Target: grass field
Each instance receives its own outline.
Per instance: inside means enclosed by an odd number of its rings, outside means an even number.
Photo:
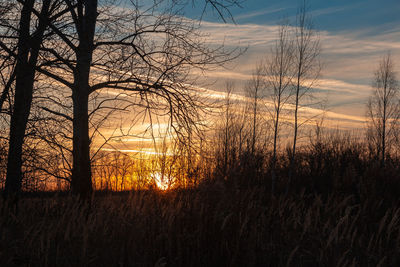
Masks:
[[[363,199],[354,195],[333,193],[326,196],[302,193],[272,197],[260,186],[243,190],[232,190],[216,184],[194,190],[181,190],[167,192],[147,191],[94,196],[90,204],[84,204],[68,196],[50,196],[44,197],[26,196],[20,203],[17,215],[3,211],[0,222],[0,266],[6,266],[400,266],[400,208],[398,201],[383,199],[379,201]]]
[[[214,162],[200,161],[198,185],[188,188],[179,188],[163,191],[152,186],[148,190],[123,192],[96,191],[90,200],[79,201],[67,192],[26,192],[22,195],[17,210],[0,201],[2,209],[0,220],[0,266],[236,266],[400,266],[400,157],[388,158],[383,168],[362,144],[333,139],[333,141],[318,143],[299,152],[293,179],[288,178],[288,158],[283,154],[278,158],[276,171],[277,181],[274,193],[271,192],[271,180],[268,154],[230,153],[229,161],[219,160],[217,156]]]

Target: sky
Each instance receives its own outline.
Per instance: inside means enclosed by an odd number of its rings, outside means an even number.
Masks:
[[[366,110],[365,106],[372,91],[371,85],[374,71],[377,67],[381,57],[390,51],[394,59],[396,71],[400,74],[400,0],[358,0],[354,1],[346,0],[308,0],[307,4],[316,29],[320,36],[322,49],[321,58],[323,65],[322,76],[315,90],[318,96],[327,100],[324,106],[331,117],[332,123],[344,128],[359,128],[364,126]],[[225,69],[207,73],[208,78],[216,80],[211,89],[218,90],[223,89],[223,81],[232,80],[238,85],[237,93],[240,94],[240,89],[246,80],[250,79],[256,63],[261,59],[265,58],[276,37],[277,24],[285,18],[292,22],[295,18],[298,8],[302,1],[298,0],[248,0],[242,2],[241,7],[234,7],[230,9],[234,18],[234,22],[229,20],[225,24],[215,12],[208,12],[202,18],[202,30],[207,33],[211,44],[224,44],[228,47],[248,48],[246,53],[233,62]],[[185,15],[197,20],[202,12],[200,6],[188,6]]]
[[[322,49],[321,58],[323,65],[322,74],[314,90],[315,102],[324,104],[301,109],[300,116],[311,117],[324,114],[324,127],[352,130],[363,130],[365,126],[366,103],[372,92],[373,75],[382,57],[390,51],[393,57],[397,74],[400,79],[400,0],[360,0],[354,1],[334,0],[308,0],[307,4],[320,40]],[[245,101],[243,97],[243,89],[247,81],[251,79],[256,64],[267,56],[277,36],[278,22],[285,18],[293,22],[302,0],[247,0],[242,3],[241,7],[234,7],[230,9],[234,19],[223,22],[219,16],[210,9],[202,16],[200,26],[201,30],[208,35],[207,40],[208,44],[217,46],[223,44],[229,49],[246,49],[245,53],[222,69],[206,72],[203,82],[198,85],[210,91],[209,95],[221,100],[223,100],[226,81],[235,82],[235,99],[239,101]],[[114,145],[123,151],[154,153],[153,143],[151,139],[135,138],[126,138]],[[197,0],[195,5],[186,5],[184,15],[190,19],[197,20],[201,17],[204,0]],[[142,131],[149,125],[145,124],[135,130]],[[313,128],[316,122],[310,122]]]

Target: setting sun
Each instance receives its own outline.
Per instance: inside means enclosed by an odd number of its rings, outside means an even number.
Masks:
[[[175,182],[175,179],[172,177],[171,176],[167,177],[166,175],[162,175],[161,173],[157,172],[153,174],[151,176],[157,187],[159,189],[164,191],[172,188]]]

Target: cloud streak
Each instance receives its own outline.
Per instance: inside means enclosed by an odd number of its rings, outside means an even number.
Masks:
[[[324,63],[323,74],[316,91],[326,93],[329,98],[328,108],[334,112],[350,116],[365,116],[365,104],[371,92],[371,82],[380,57],[388,51],[392,52],[396,63],[400,57],[400,26],[381,31],[372,30],[376,35],[365,34],[365,30],[333,33],[326,31],[318,31],[323,51],[321,56]],[[207,77],[217,80],[212,89],[219,90],[224,87],[222,81],[229,79],[236,81],[240,88],[247,80],[251,79],[252,71],[256,63],[267,56],[277,35],[278,25],[262,25],[252,24],[236,25],[205,22],[202,27],[209,35],[209,42],[214,45],[223,43],[231,47],[248,47],[247,53],[239,59],[231,69],[227,70],[223,69],[207,73]],[[396,64],[397,72],[400,72],[400,64]]]
[[[235,15],[235,20],[240,20],[252,18],[265,15],[271,14],[283,11],[287,9],[288,8],[278,8],[274,9],[266,8],[268,9],[264,9],[247,13],[236,16]]]

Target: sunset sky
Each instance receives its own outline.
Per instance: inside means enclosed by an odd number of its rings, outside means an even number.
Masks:
[[[307,4],[309,12],[320,37],[322,50],[321,59],[323,66],[321,78],[314,90],[317,101],[324,103],[324,126],[352,130],[363,129],[365,125],[366,104],[372,91],[371,86],[374,72],[382,56],[390,51],[394,59],[396,71],[400,74],[400,0],[367,0],[347,1],[343,0],[331,1],[309,0]],[[284,19],[294,22],[301,0],[248,0],[242,2],[242,8],[234,7],[230,9],[234,18],[234,22],[228,19],[225,24],[218,15],[210,9],[202,16],[203,1],[197,1],[197,6],[188,5],[184,13],[189,18],[195,20],[201,19],[201,30],[208,35],[207,39],[208,45],[219,45],[223,44],[230,49],[240,48],[248,50],[244,54],[224,68],[207,72],[199,85],[211,91],[210,95],[222,100],[224,96],[225,84],[227,80],[235,82],[235,92],[240,100],[246,82],[251,78],[255,64],[267,56],[277,36],[278,23]],[[123,151],[130,152],[149,151],[146,153],[154,153],[152,139],[134,138],[123,138],[113,145]],[[308,110],[304,109],[300,112],[311,114],[322,114],[321,105],[317,105]],[[139,132],[149,126],[145,124],[134,128]]]
[[[348,1],[344,0],[328,1],[313,0],[307,2],[316,28],[321,36],[323,72],[319,85],[315,90],[327,99],[327,110],[338,114],[330,113],[330,117],[334,118],[339,126],[350,127],[362,127],[364,120],[366,102],[371,92],[371,85],[374,72],[382,55],[390,51],[394,59],[398,73],[400,69],[400,0],[366,0]],[[268,52],[276,37],[276,24],[284,18],[294,21],[299,6],[302,1],[296,0],[249,0],[243,2],[242,8],[231,8],[236,24],[230,22],[223,24],[216,14],[209,13],[203,18],[202,29],[210,35],[210,43],[224,43],[231,47],[248,47],[247,52],[230,66],[228,70],[215,71],[207,75],[217,81],[213,89],[220,90],[225,79],[234,80],[240,92],[240,85],[250,77],[256,62],[264,57]],[[186,14],[196,19],[200,14],[200,9],[190,9]]]

